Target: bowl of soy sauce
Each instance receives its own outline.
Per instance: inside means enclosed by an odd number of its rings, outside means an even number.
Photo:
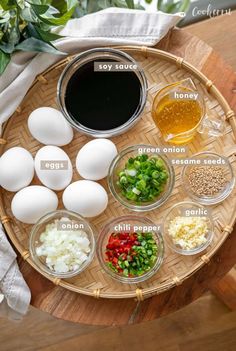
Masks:
[[[110,137],[124,133],[134,125],[139,119],[146,103],[147,93],[147,81],[143,71],[132,57],[124,52],[113,48],[97,48],[83,52],[77,56],[67,65],[62,73],[58,83],[57,92],[58,103],[63,114],[67,121],[77,130],[83,133],[97,138],[102,137]]]

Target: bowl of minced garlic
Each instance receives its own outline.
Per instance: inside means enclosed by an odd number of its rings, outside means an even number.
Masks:
[[[175,252],[185,255],[191,255],[196,254],[206,249],[210,244],[213,238],[214,232],[214,226],[213,221],[208,209],[194,202],[181,202],[172,207],[167,214],[164,220],[164,238],[168,246]]]
[[[225,157],[215,153],[209,152],[202,152],[194,155],[192,158],[198,161],[197,165],[188,164],[183,168],[182,175],[182,184],[187,194],[195,201],[205,205],[210,205],[217,204],[225,200],[231,193],[234,188],[235,183],[235,179],[232,167],[228,159]]]

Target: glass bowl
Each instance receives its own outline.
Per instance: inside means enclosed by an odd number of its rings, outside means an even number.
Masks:
[[[193,202],[182,202],[178,203],[170,208],[164,219],[163,229],[164,239],[167,245],[174,251],[180,254],[185,255],[192,255],[197,254],[201,252],[207,248],[210,244],[213,238],[214,234],[214,225],[212,217],[208,209],[201,205]],[[185,211],[198,211],[202,215],[196,216],[196,215],[192,217],[205,217],[207,225],[207,232],[205,236],[206,240],[204,243],[198,246],[191,249],[185,249],[180,246],[174,242],[168,231],[171,220],[172,221],[177,217],[184,217],[188,218]]]
[[[162,236],[158,227],[150,220],[146,218],[134,215],[130,215],[128,216],[123,216],[116,218],[111,221],[104,227],[100,233],[98,240],[97,247],[97,255],[101,266],[108,275],[112,278],[122,283],[127,283],[129,284],[142,282],[148,279],[154,275],[159,269],[163,261],[164,253],[164,244]],[[158,248],[156,260],[151,268],[143,274],[130,277],[114,271],[108,267],[108,262],[106,256],[106,246],[108,242],[110,235],[115,232],[120,233],[132,233],[139,230],[135,230],[135,227],[143,228],[143,232],[145,228],[153,230],[147,230],[146,232],[152,232],[152,237],[156,242]],[[118,230],[117,226],[129,225],[131,227],[127,228],[127,227],[122,230]]]
[[[182,176],[182,183],[185,190],[189,197],[190,197],[195,201],[201,204],[206,205],[212,205],[220,203],[228,197],[232,191],[234,187],[235,183],[235,179],[232,167],[228,159],[227,158],[216,153],[210,152],[201,152],[192,156],[191,158],[195,158],[201,160],[201,164],[206,159],[216,160],[212,162],[215,162],[220,159],[224,162],[224,165],[221,165],[227,182],[225,186],[221,191],[214,195],[199,195],[193,192],[189,180],[189,176],[193,168],[203,166],[201,165],[187,165],[183,168],[181,178]],[[205,165],[202,167],[206,167]]]
[[[138,145],[130,146],[119,153],[113,160],[110,166],[108,174],[108,180],[109,188],[114,198],[127,208],[131,210],[139,212],[152,210],[161,206],[168,198],[170,196],[173,189],[175,180],[175,176],[174,169],[169,160],[166,156],[157,152],[155,148],[149,145],[140,144]],[[163,191],[156,197],[152,201],[139,203],[133,200],[128,200],[125,196],[121,194],[121,190],[117,184],[118,178],[119,178],[118,174],[125,168],[125,165],[128,160],[142,154],[147,154],[150,158],[150,156],[157,157],[163,161],[166,170],[168,174],[168,179]]]
[[[62,113],[71,126],[80,132],[96,138],[102,137],[103,138],[109,138],[121,134],[125,132],[137,123],[145,106],[147,97],[147,90],[148,86],[146,77],[143,71],[132,57],[124,52],[123,51],[111,48],[95,48],[83,52],[74,58],[65,68],[62,73],[58,82],[57,91],[57,101]],[[130,117],[127,122],[115,128],[107,130],[97,130],[86,127],[77,121],[69,112],[66,106],[65,100],[66,96],[66,91],[69,81],[76,71],[84,65],[91,61],[96,60],[105,62],[111,60],[121,63],[128,64],[133,64],[139,68],[134,70],[134,71],[140,83],[140,99],[139,104],[134,112]]]
[[[38,221],[33,227],[30,234],[29,242],[29,246],[30,252],[32,259],[39,269],[46,273],[55,277],[62,278],[69,278],[79,274],[90,264],[93,259],[95,251],[95,241],[92,227],[84,218],[77,214],[71,211],[63,210],[57,210],[47,214],[39,219]],[[75,230],[81,230],[85,231],[90,242],[90,251],[87,258],[80,266],[80,267],[72,271],[66,272],[57,272],[54,270],[50,269],[46,263],[46,256],[38,256],[36,252],[37,248],[43,244],[40,241],[40,236],[45,230],[47,225],[54,223],[57,220],[57,230],[65,232],[70,230],[71,224]]]

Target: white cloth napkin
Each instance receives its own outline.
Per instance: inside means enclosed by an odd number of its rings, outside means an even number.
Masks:
[[[149,12],[138,10],[132,10],[116,8],[108,8],[108,9],[76,19],[71,20],[62,28],[56,28],[54,31],[66,37],[55,41],[55,46],[62,51],[71,54],[77,53],[85,49],[110,45],[141,45],[150,46],[154,45],[162,39],[168,32],[172,28],[184,17],[185,13],[178,13],[174,15],[160,12]],[[51,65],[63,58],[61,55],[53,55],[45,53],[41,53],[17,52],[14,56],[11,62],[2,76],[0,76],[0,125],[8,119],[14,112],[20,103],[30,87],[36,76],[42,72]],[[16,255],[7,241],[6,236],[0,227],[0,289],[4,295],[10,308],[22,314],[26,313],[30,299],[30,293],[17,266],[15,259]]]
[[[12,310],[21,315],[24,315],[27,311],[30,301],[31,295],[29,290],[18,268],[16,260],[16,255],[14,251],[8,241],[4,232],[1,223],[0,225],[0,288],[2,295],[0,292],[0,303],[4,301],[4,296],[10,310]],[[3,309],[0,309],[0,316],[2,315]],[[7,310],[4,308],[4,314]]]

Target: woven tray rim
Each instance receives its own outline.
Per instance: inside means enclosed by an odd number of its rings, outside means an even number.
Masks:
[[[158,285],[141,289],[138,288],[131,291],[124,291],[122,294],[105,292],[100,289],[93,290],[79,287],[61,279],[52,277],[41,271],[35,264],[30,257],[29,251],[24,248],[17,239],[12,228],[11,219],[7,215],[3,205],[3,192],[0,190],[0,217],[7,234],[13,245],[21,255],[23,259],[29,263],[32,267],[45,277],[55,284],[74,292],[79,293],[97,298],[111,298],[115,299],[126,298],[132,298],[136,297],[139,301],[156,294],[159,294],[172,288],[177,285],[179,285],[195,273],[206,264],[207,264],[224,242],[232,231],[236,220],[236,202],[234,205],[229,223],[222,230],[222,236],[218,243],[214,246],[212,250],[208,251],[207,255],[202,255],[198,262],[192,266],[188,273],[181,276],[181,274],[171,280],[173,281],[164,282]],[[226,100],[216,87],[213,82],[208,79],[204,74],[182,58],[158,49],[142,46],[112,46],[115,48],[129,52],[141,53],[146,56],[153,55],[176,65],[180,68],[182,68],[189,72],[199,80],[203,84],[204,84],[209,94],[216,98],[223,110],[226,118],[230,124],[235,138],[236,140],[236,123],[235,114]],[[52,71],[69,62],[76,55],[73,55],[51,66],[37,77],[32,84],[27,94],[38,82],[43,80],[45,75]],[[7,133],[10,123],[10,119],[4,124],[3,129],[2,137],[0,140],[0,151],[6,142],[4,137]]]

